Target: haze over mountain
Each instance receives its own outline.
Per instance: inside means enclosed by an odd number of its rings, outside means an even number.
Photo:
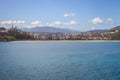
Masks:
[[[23,31],[30,32],[34,32],[38,33],[42,32],[55,33],[69,33],[78,32],[82,32],[84,31],[75,30],[63,28],[58,28],[50,26],[43,26],[41,27],[27,28],[22,28]],[[110,30],[120,29],[120,26],[116,26],[118,27],[114,27],[110,29],[99,29],[86,31],[84,32],[106,32]]]
[[[102,29],[90,30],[86,32],[106,32],[110,30],[113,30],[120,29],[120,26],[115,26],[117,27],[114,27],[110,29]]]
[[[91,30],[86,32],[106,32],[110,30],[108,29],[98,29],[96,30]]]
[[[117,26],[113,28],[110,30],[120,29],[120,26]]]
[[[80,32],[80,31],[69,29],[63,28],[65,29],[61,28],[57,28],[49,26],[43,26],[41,27],[28,28],[24,28],[21,30],[28,32],[36,32],[37,33],[42,32],[55,33],[69,33],[76,32]]]

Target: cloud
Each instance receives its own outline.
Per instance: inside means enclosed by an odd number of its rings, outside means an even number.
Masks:
[[[54,21],[47,23],[49,22],[44,23],[46,22],[38,21],[34,21],[29,23],[25,23],[25,21],[21,20],[5,20],[7,21],[2,21],[0,22],[0,26],[6,27],[10,28],[12,26],[16,26],[20,28],[24,27],[29,28],[35,27],[39,27],[43,26],[41,27],[46,26],[50,26],[62,28],[68,28],[75,27],[77,25],[77,21],[73,20],[71,20],[66,22],[62,21],[64,22],[60,21]]]
[[[96,26],[94,26],[93,25],[92,30],[95,30],[96,28]]]
[[[91,20],[92,24],[103,24],[105,22],[100,18],[95,18]]]
[[[64,25],[66,26],[72,26],[77,25],[77,21],[72,20],[68,22],[65,22]]]
[[[64,14],[65,19],[67,17],[74,17],[76,15],[73,13],[68,13]]]
[[[112,18],[108,18],[106,22],[107,23],[114,24],[115,22]]]
[[[39,26],[43,26],[44,25],[42,21],[33,21],[32,23],[31,21],[31,26],[34,27]]]
[[[17,26],[23,26],[24,23],[25,25],[25,21],[21,20],[9,20],[5,21],[1,21],[0,23],[0,26],[10,27],[14,25]]]
[[[91,23],[95,25],[92,27],[93,30],[98,29],[96,28],[101,26],[97,24],[108,25],[112,25],[116,22],[111,18],[108,18],[104,20],[100,18],[95,18],[91,20]]]
[[[76,25],[77,23],[77,22],[73,20],[68,23],[71,25]]]
[[[22,20],[15,21],[10,20],[6,21],[1,21],[0,24],[5,25],[13,25],[20,24],[24,24],[26,22],[24,21],[20,21]]]
[[[55,21],[47,24],[49,25],[47,26],[62,26],[63,24],[63,23],[59,21]]]
[[[31,22],[31,25],[36,26],[41,26],[42,24],[42,22],[40,21],[35,21]]]
[[[35,27],[39,27],[43,26],[41,27],[46,26],[50,26],[62,28],[69,28],[73,27],[77,25],[77,21],[73,20],[66,22],[59,21],[55,21],[47,23],[43,23],[42,21],[35,21],[31,22],[31,24],[27,26],[28,28]]]
[[[114,20],[111,18],[107,18],[109,19],[104,20],[100,18],[95,18],[91,20],[92,24],[114,24]]]
[[[72,20],[68,22],[55,21],[50,23],[49,22],[49,26],[62,27],[66,27],[73,26],[77,24],[77,21]]]

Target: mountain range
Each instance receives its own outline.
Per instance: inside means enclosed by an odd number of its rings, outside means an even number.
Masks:
[[[38,33],[42,32],[55,33],[71,33],[76,32],[80,32],[82,31],[69,29],[63,28],[59,28],[48,26],[43,26],[41,27],[28,28],[24,28],[21,30],[28,32],[34,32]],[[111,29],[103,29],[91,30],[85,32],[106,32],[111,30],[120,29],[120,26],[116,26],[118,27],[115,27]]]
[[[29,28],[24,28],[21,30],[28,32],[36,32],[37,33],[42,32],[55,33],[69,33],[76,32],[80,32],[80,31],[69,29],[63,28],[65,29],[59,28],[48,26],[41,26],[43,27],[39,27]]]
[[[87,31],[88,32],[105,32],[113,30],[120,29],[120,26],[116,26],[116,27],[109,29],[100,29]]]
[[[120,29],[120,26],[118,26],[113,28],[110,30]]]
[[[91,30],[86,32],[106,32],[110,30],[106,29],[98,29],[96,30]]]

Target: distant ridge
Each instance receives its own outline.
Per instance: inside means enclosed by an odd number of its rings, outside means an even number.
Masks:
[[[63,28],[58,28],[50,26],[43,26],[41,27],[27,28],[22,28],[23,31],[29,32],[33,32],[38,33],[42,32],[55,33],[69,33],[80,32],[82,31],[69,29]],[[120,29],[120,26],[116,26],[116,27],[109,29],[100,29],[85,31],[88,32],[107,32],[113,30]]]
[[[106,32],[110,30],[104,29],[106,30],[99,29],[97,30],[91,30],[86,32]]]
[[[87,31],[88,32],[105,32],[113,30],[120,29],[120,26],[115,26],[117,27],[114,27],[110,29],[99,29]]]
[[[111,29],[112,30],[120,29],[120,26],[118,26]]]
[[[46,26],[43,26],[41,27],[28,28],[24,28],[21,30],[28,32],[34,32],[38,33],[42,32],[55,33],[69,33],[76,32],[80,32],[80,31],[69,29],[55,28],[56,27]]]

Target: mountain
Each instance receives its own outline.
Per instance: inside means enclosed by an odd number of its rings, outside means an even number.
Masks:
[[[96,30],[91,30],[86,32],[106,32],[110,30],[105,29],[101,30],[103,29],[100,29]]]
[[[65,29],[61,28],[57,28],[49,26],[44,26],[40,27],[28,28],[24,28],[21,30],[28,32],[34,32],[38,33],[42,32],[55,33],[67,33],[80,32],[80,31],[69,29],[63,28]],[[98,32],[106,32],[111,30],[120,29],[120,26],[116,26],[118,27],[115,27],[111,29],[100,29],[85,31],[88,32],[95,32],[93,33]]]
[[[37,33],[42,32],[55,33],[69,33],[76,32],[80,32],[80,31],[68,29],[64,29],[58,28],[47,26],[43,26],[41,27],[28,28],[24,28],[21,30],[28,32],[36,32]]]
[[[115,26],[117,27],[114,27],[110,29],[99,29],[87,31],[88,32],[105,32],[113,30],[120,29],[120,26]]]
[[[113,30],[120,29],[120,26],[116,26],[118,27],[115,27],[109,30]]]

